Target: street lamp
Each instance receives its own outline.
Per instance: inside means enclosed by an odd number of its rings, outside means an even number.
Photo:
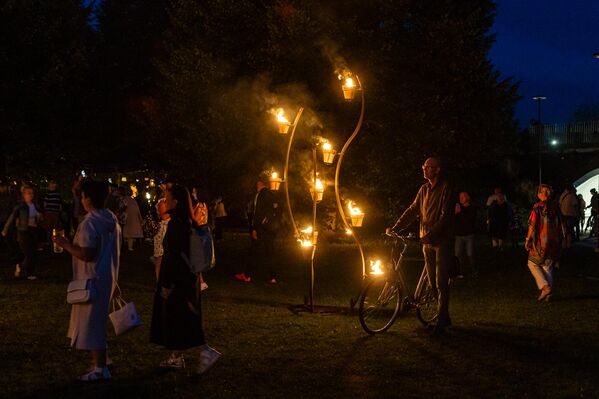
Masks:
[[[538,114],[537,121],[538,147],[538,159],[539,181],[539,186],[542,182],[542,164],[541,151],[543,131],[543,126],[541,120],[541,101],[548,99],[544,96],[535,96],[531,98],[537,102],[537,108]]]

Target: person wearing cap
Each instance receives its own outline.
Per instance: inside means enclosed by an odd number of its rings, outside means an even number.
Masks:
[[[270,190],[270,174],[267,172],[262,172],[258,177],[256,185],[257,192],[254,198],[254,211],[250,223],[251,239],[250,256],[246,265],[244,272],[235,275],[235,279],[246,282],[251,282],[256,267],[260,264],[266,268],[269,275],[269,283],[273,284],[277,283],[272,257],[274,250],[274,242],[277,234],[278,226],[278,222],[276,219],[280,213],[279,203],[276,193]]]

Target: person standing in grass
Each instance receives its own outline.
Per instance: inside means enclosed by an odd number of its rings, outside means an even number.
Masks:
[[[185,360],[180,351],[199,347],[199,363],[196,373],[202,374],[212,367],[221,354],[206,344],[202,322],[201,291],[197,276],[191,272],[183,256],[189,257],[190,247],[190,232],[193,212],[191,200],[188,190],[182,186],[175,184],[168,188],[165,194],[165,203],[170,217],[163,243],[164,252],[155,293],[151,327],[150,341],[172,351],[171,356],[159,364],[164,368],[185,368]]]
[[[15,274],[15,278],[24,277],[30,280],[36,280],[35,271],[37,260],[36,252],[38,243],[38,225],[43,219],[40,211],[34,201],[34,190],[31,186],[23,185],[21,188],[22,202],[14,207],[12,212],[6,222],[2,231],[3,237],[7,237],[9,230],[16,225],[17,233],[17,241],[23,256],[22,262],[16,265]]]
[[[474,255],[474,236],[476,229],[477,214],[476,209],[470,202],[470,195],[466,192],[459,193],[459,203],[456,204],[455,211],[455,254],[460,260],[460,264],[465,264],[466,257],[468,259],[473,276],[476,277],[478,273]]]
[[[394,231],[402,231],[420,216],[420,227],[419,236],[423,245],[423,252],[430,284],[438,298],[438,317],[434,332],[439,333],[452,324],[449,314],[449,274],[451,263],[453,259],[453,226],[455,211],[454,207],[455,203],[453,192],[449,183],[443,178],[440,159],[435,158],[428,158],[422,166],[424,177],[428,182],[422,185],[413,202],[390,229]]]
[[[553,270],[560,256],[562,248],[562,242],[564,238],[564,228],[560,211],[558,205],[551,201],[552,193],[551,187],[545,184],[541,184],[538,189],[538,195],[539,202],[535,203],[529,218],[529,227],[526,239],[525,247],[528,252],[528,266],[534,278],[540,293],[538,297],[538,301],[549,300],[553,290]]]
[[[107,346],[106,329],[111,298],[120,296],[117,287],[121,238],[121,231],[116,216],[109,210],[104,208],[108,187],[102,182],[83,180],[80,185],[81,203],[86,212],[83,220],[79,223],[72,243],[63,237],[53,237],[53,241],[72,255],[73,280],[82,280],[91,279],[96,294],[90,302],[72,304],[68,335],[71,340],[71,346],[76,349],[90,351],[93,365],[91,370],[77,378],[81,381],[90,382],[111,379],[111,374],[106,363],[106,350]]]

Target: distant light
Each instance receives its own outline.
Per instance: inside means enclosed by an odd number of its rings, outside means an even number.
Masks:
[[[554,139],[552,140],[551,141],[551,145],[555,146],[556,145],[558,144],[558,141]]]
[[[85,170],[81,170],[80,175],[85,178],[86,177],[86,173]]]
[[[599,53],[595,53],[594,52],[593,57],[599,59]]]
[[[545,96],[535,96],[531,98],[534,100],[545,100],[548,98]]]

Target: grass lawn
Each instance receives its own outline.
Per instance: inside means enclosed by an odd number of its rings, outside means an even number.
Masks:
[[[151,251],[148,244],[132,253],[123,252],[120,282],[125,299],[135,303],[145,324],[133,332],[119,337],[109,334],[109,354],[115,363],[111,382],[86,385],[73,380],[88,367],[88,355],[71,350],[66,335],[70,308],[65,302],[65,290],[71,274],[68,255],[43,254],[37,282],[15,281],[12,277],[13,267],[2,258],[0,273],[0,398],[189,398],[208,397],[322,398],[499,397],[599,397],[599,280],[587,277],[599,276],[599,256],[586,247],[575,248],[569,260],[556,272],[556,293],[551,303],[536,303],[537,290],[526,266],[523,250],[493,253],[481,239],[478,255],[482,272],[478,279],[467,277],[452,284],[450,311],[454,327],[439,337],[431,336],[418,322],[414,313],[405,313],[387,333],[369,337],[360,327],[356,313],[334,314],[293,313],[288,306],[303,303],[308,281],[308,266],[291,242],[282,242],[277,261],[280,267],[280,284],[268,286],[260,273],[252,284],[239,283],[231,277],[246,260],[247,235],[230,232],[219,246],[218,267],[205,276],[210,288],[204,293],[204,323],[208,342],[224,354],[214,368],[201,378],[190,376],[195,365],[193,352],[188,354],[188,370],[163,372],[156,366],[169,353],[148,343],[153,291],[153,267],[148,260]],[[316,304],[348,307],[349,299],[359,291],[361,271],[354,246],[341,243],[322,243],[317,256]],[[368,246],[371,253],[377,245],[373,240]]]

